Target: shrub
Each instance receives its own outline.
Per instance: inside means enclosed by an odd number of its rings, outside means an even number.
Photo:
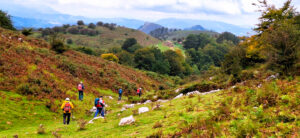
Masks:
[[[159,121],[157,122],[156,122],[152,128],[155,128],[153,129],[157,128],[161,128],[162,126],[162,125]]]
[[[79,121],[77,122],[79,126],[78,130],[85,130],[86,128],[87,123],[89,122],[83,119],[79,119],[81,120],[77,120]]]
[[[131,103],[136,103],[141,101],[140,97],[136,96],[128,96],[128,101]]]
[[[216,84],[212,82],[202,81],[201,83],[197,83],[192,85],[185,88],[180,91],[181,93],[185,94],[189,92],[197,90],[201,92],[204,92],[218,88],[217,84]]]
[[[71,34],[79,34],[79,29],[75,27],[72,27],[68,29],[67,32]]]
[[[70,38],[67,39],[67,44],[73,44],[73,40]]]
[[[40,124],[40,125],[37,131],[38,134],[45,134],[46,132],[45,133],[45,129],[43,125],[44,124]]]
[[[64,38],[61,36],[57,34],[53,34],[50,38],[51,49],[57,52],[58,53],[62,53],[66,51],[67,49],[67,47],[64,43]]]
[[[22,31],[22,34],[26,36],[28,36],[32,34],[32,30],[34,29],[30,28],[28,29],[24,28]]]
[[[112,53],[106,53],[108,54],[103,54],[102,53],[101,58],[111,61],[116,62],[118,63],[119,61],[118,57]]]
[[[146,137],[148,138],[160,138],[164,135],[163,134],[162,130],[160,130],[156,132],[149,136]]]
[[[138,109],[134,109],[133,111],[132,109],[132,113],[134,116],[138,115]]]

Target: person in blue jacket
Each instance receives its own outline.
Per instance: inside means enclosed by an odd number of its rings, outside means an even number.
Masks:
[[[119,100],[118,98],[119,102],[121,100],[123,91],[121,87],[119,90]]]

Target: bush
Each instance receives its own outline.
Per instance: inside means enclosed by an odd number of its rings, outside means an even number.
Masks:
[[[16,30],[13,25],[11,20],[11,16],[4,12],[5,11],[0,10],[0,27],[7,29],[14,30]]]
[[[73,44],[73,40],[70,38],[68,39],[67,40],[67,44]]]
[[[58,53],[62,53],[66,51],[67,49],[67,47],[64,43],[64,38],[60,36],[57,34],[53,34],[50,38],[51,49],[54,51],[56,51]]]
[[[161,128],[162,126],[162,125],[159,121],[157,122],[156,122],[152,128],[155,128],[153,129],[157,128]]]
[[[40,125],[37,131],[38,134],[45,134],[46,132],[45,133],[45,129],[43,125],[44,124],[40,124]]]
[[[24,28],[22,31],[22,34],[26,36],[28,36],[32,34],[32,30],[34,29],[30,28],[28,29]]]
[[[77,122],[79,126],[78,130],[85,130],[86,128],[87,123],[89,122],[83,119],[79,119],[81,120],[77,120],[79,121]]]
[[[116,62],[118,63],[119,61],[118,57],[112,53],[106,53],[108,54],[103,54],[102,53],[101,58],[111,61]]]
[[[131,103],[137,103],[141,101],[140,97],[136,96],[128,96],[128,101]]]
[[[186,94],[186,93],[197,90],[201,92],[205,92],[210,90],[217,89],[219,86],[216,84],[212,82],[202,81],[201,83],[197,83],[187,87],[181,90],[180,93]]]

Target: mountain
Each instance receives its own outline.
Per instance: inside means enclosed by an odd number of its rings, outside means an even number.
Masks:
[[[186,30],[192,30],[205,31],[206,30],[203,26],[199,25],[194,25],[196,26],[193,26],[189,28],[183,29]]]
[[[164,27],[162,26],[161,25],[149,22],[145,22],[144,25],[141,26],[137,29],[147,34],[151,33],[150,32],[155,30],[159,28],[160,28]]]
[[[248,32],[252,33],[251,32],[251,28],[240,27],[240,26],[229,24],[223,22],[204,20],[200,20],[186,19],[168,18],[166,19],[162,19],[155,22],[156,23],[169,28],[179,28],[183,29],[186,28],[190,28],[191,26],[200,25],[204,27],[205,29],[215,31],[220,33],[226,31],[234,33],[234,34],[239,36],[243,35],[247,35]]]

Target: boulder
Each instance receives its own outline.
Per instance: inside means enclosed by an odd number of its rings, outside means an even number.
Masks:
[[[183,88],[179,88],[174,91],[177,93]]]
[[[150,100],[148,100],[143,103],[145,104],[153,102]]]
[[[271,81],[269,80],[277,79],[279,75],[278,73],[274,75],[272,75],[266,78],[266,81]]]
[[[122,126],[131,124],[135,122],[135,120],[132,115],[128,117],[126,117],[121,119],[119,123],[119,126]]]
[[[114,97],[108,96],[108,98],[112,100],[113,98]]]
[[[98,109],[94,106],[93,108],[89,110],[91,113],[95,113],[97,110]]]
[[[144,113],[149,111],[149,108],[147,107],[141,107],[142,108],[139,108],[138,112],[140,113],[138,114]]]
[[[104,118],[102,117],[96,117],[94,118],[87,123],[90,124],[95,123],[92,121],[99,119],[100,118]]]
[[[120,111],[122,112],[126,110],[127,109],[123,107]]]
[[[208,92],[200,93],[203,95],[214,93],[222,90],[220,89],[216,89],[218,90],[212,90]]]
[[[182,93],[178,95],[173,99],[177,99],[182,97],[184,95]]]
[[[202,94],[200,92],[196,90],[196,91],[189,92],[186,94],[187,96],[192,95],[197,95]]]
[[[125,104],[123,107],[126,109],[133,108],[134,106],[134,104]]]
[[[159,100],[156,101],[162,103],[168,102],[168,100],[163,100],[159,99]]]

